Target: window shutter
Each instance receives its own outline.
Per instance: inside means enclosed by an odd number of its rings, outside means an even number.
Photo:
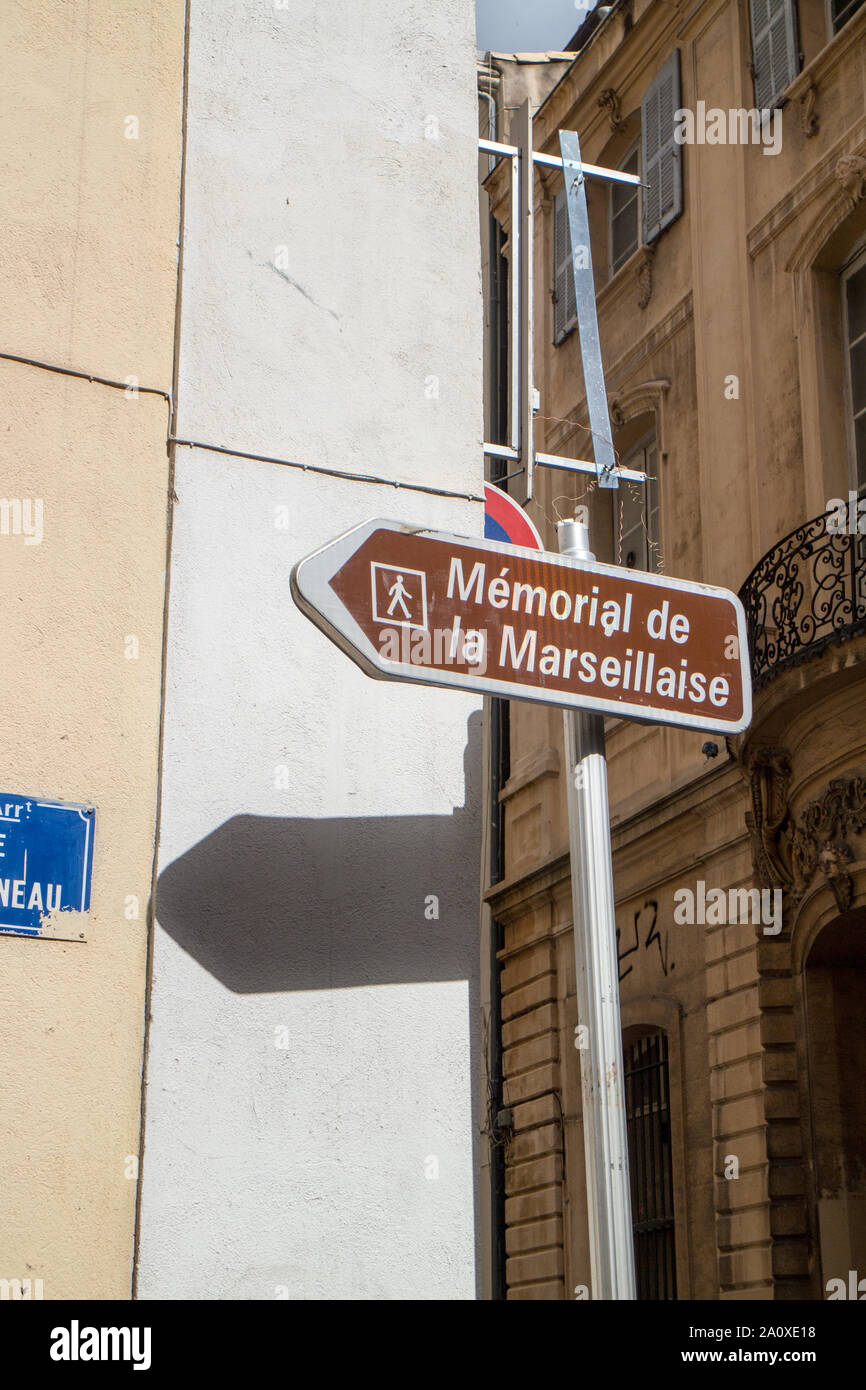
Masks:
[[[554,344],[559,343],[576,318],[576,306],[574,282],[571,260],[566,195],[564,189],[554,197]]]
[[[637,248],[640,242],[639,225],[639,189],[634,186],[612,183],[610,187],[610,274],[614,274]],[[628,158],[622,161],[618,166],[622,171],[632,174],[639,174],[639,160],[636,148]]]
[[[799,71],[799,58],[795,0],[750,0],[755,104],[759,110],[770,110],[777,106],[782,95]]]
[[[643,229],[645,242],[651,242],[682,213],[682,149],[674,140],[675,113],[680,107],[679,51],[675,50],[656,75],[642,101],[642,176],[645,184],[643,202]]]

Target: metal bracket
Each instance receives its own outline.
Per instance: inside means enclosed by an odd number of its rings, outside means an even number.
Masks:
[[[602,488],[617,488],[616,461],[612,440],[599,337],[585,185],[586,181],[577,132],[560,130],[559,134],[564,176],[579,336],[586,396],[598,484]]]
[[[484,443],[484,455],[506,459],[518,466],[507,478],[525,474],[524,505],[532,498],[535,465],[596,475],[599,487],[617,489],[619,479],[645,481],[645,475],[634,470],[617,469],[612,441],[598,331],[585,188],[585,178],[593,177],[612,182],[640,184],[638,176],[581,162],[578,136],[573,132],[560,132],[561,158],[532,150],[532,110],[527,99],[511,120],[514,145],[481,139],[478,150],[508,157],[511,168],[510,271],[511,293],[511,416],[509,444]],[[535,452],[533,427],[536,395],[533,384],[533,237],[534,165],[564,169],[580,340],[595,462]]]

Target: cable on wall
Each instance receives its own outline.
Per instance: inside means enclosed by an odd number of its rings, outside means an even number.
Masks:
[[[432,495],[484,503],[483,495],[451,490],[374,475],[350,472],[292,460],[243,451],[202,441],[179,438],[169,433],[166,443],[201,449],[234,457],[273,464],[351,481],[363,482]],[[162,389],[137,385],[15,354],[0,351],[0,359],[10,361],[106,386],[113,389],[161,396],[172,409],[173,401],[171,393]]]

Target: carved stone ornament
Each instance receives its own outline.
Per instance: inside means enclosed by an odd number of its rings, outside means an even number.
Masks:
[[[866,194],[866,159],[856,155],[842,155],[835,164],[834,172],[852,206],[856,205]]]
[[[816,109],[818,93],[817,87],[812,82],[800,98],[800,102],[802,110],[802,129],[806,137],[811,138],[819,132],[820,119]]]
[[[848,840],[866,829],[866,777],[832,779],[822,796],[808,804],[800,816],[792,837],[791,848],[794,880],[793,893],[796,898],[802,897],[819,868],[834,893],[840,911],[846,911],[853,899],[853,881],[846,868],[855,857]]]
[[[628,122],[621,117],[620,98],[614,88],[608,87],[601,92],[596,103],[602,109],[607,109],[611,131],[616,133],[624,129]]]
[[[790,814],[787,799],[791,773],[790,757],[783,748],[764,747],[756,750],[749,760],[748,773],[752,810],[745,815],[750,835],[755,876],[761,887],[784,889],[786,907],[800,901],[819,871],[834,894],[840,913],[847,910],[854,899],[854,882],[847,868],[856,857],[849,838],[866,831],[866,777],[834,778],[820,797],[807,804],[795,823]]]
[[[747,771],[752,810],[746,813],[746,821],[750,834],[754,872],[762,887],[790,889],[792,882],[790,854],[790,821],[787,796],[791,773],[790,759],[786,750],[779,747],[763,747],[755,750],[749,759]]]
[[[853,853],[849,845],[844,840],[828,840],[821,849],[819,855],[819,866],[834,894],[840,912],[844,912],[850,907],[853,896],[853,880],[843,867],[852,861]]]
[[[655,245],[641,247],[641,258],[637,268],[638,292],[638,307],[644,309],[650,301],[653,288],[653,278],[652,274],[653,260],[655,253]]]

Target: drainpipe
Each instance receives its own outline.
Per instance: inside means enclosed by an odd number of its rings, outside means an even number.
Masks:
[[[506,1299],[505,1261],[505,1170],[502,1122],[502,1037],[500,964],[497,953],[501,943],[501,928],[491,912],[488,965],[490,1009],[487,1065],[492,1104],[486,1120],[490,1126],[489,1139],[491,1267],[491,1297],[497,1301]],[[487,871],[488,882],[498,882],[504,874],[503,807],[499,800],[507,754],[508,724],[508,703],[494,698],[489,705],[490,755],[489,821],[490,855]],[[497,225],[491,213],[489,219],[490,245],[490,346],[489,383],[493,398],[489,408],[492,437],[498,440],[498,421],[502,407],[500,398],[503,386],[497,358],[502,312],[500,275],[496,260],[498,253]],[[496,141],[498,128],[496,94],[501,84],[501,73],[479,62],[477,68],[478,97],[488,103],[488,138]],[[488,174],[496,162],[496,155],[488,156]]]
[[[498,127],[497,116],[496,93],[501,84],[501,76],[500,72],[481,63],[477,63],[477,87],[479,99],[485,100],[488,104],[488,138],[493,141],[497,140],[497,131]],[[488,174],[496,163],[496,156],[491,154],[488,158]]]

